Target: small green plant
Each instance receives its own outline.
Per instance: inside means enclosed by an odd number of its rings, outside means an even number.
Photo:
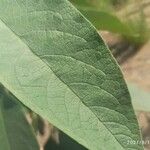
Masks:
[[[107,47],[91,23],[89,23],[67,0],[47,0],[43,1],[25,0],[26,1],[18,0],[0,0],[0,82],[5,88],[13,94],[7,93],[2,89],[0,91],[0,128],[1,132],[0,137],[0,150],[38,150],[39,148],[34,138],[33,130],[29,126],[26,121],[21,108],[17,107],[13,100],[22,102],[26,106],[36,113],[50,122],[55,126],[71,137],[86,148],[92,150],[125,150],[130,149],[143,150],[143,146],[138,142],[135,144],[128,144],[141,140],[140,133],[136,117],[133,110],[129,93],[121,72],[119,68]]]

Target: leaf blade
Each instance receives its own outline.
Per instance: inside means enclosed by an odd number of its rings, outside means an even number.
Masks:
[[[0,1],[0,6],[8,6],[9,4],[13,4],[11,8],[13,12],[4,10],[0,7],[0,11],[3,11],[0,17],[6,24],[1,23],[1,36],[0,45],[5,49],[0,52],[1,63],[4,63],[5,68],[0,67],[1,76],[0,77],[0,81],[26,105],[32,109],[37,113],[40,114],[50,121],[59,128],[88,148],[94,150],[105,149],[114,149],[119,150],[129,148],[143,149],[141,145],[127,145],[127,140],[136,139],[140,139],[138,126],[132,107],[129,94],[119,69],[103,41],[99,36],[96,31],[72,5],[65,0],[57,1],[46,1],[41,3],[26,1],[25,5],[20,1],[15,2],[10,0],[11,1]],[[19,11],[20,18],[17,17]],[[120,132],[125,132],[125,136]],[[7,43],[11,44],[8,48]],[[9,57],[10,62],[7,61]],[[125,125],[123,124],[126,119]]]

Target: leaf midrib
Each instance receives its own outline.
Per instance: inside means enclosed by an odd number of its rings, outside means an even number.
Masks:
[[[123,146],[113,134],[110,129],[108,129],[106,125],[102,122],[98,116],[87,106],[75,92],[61,79],[57,76],[49,64],[38,56],[32,49],[33,48],[29,47],[27,43],[23,40],[22,39],[24,38],[20,38],[20,36],[14,32],[11,28],[6,25],[8,24],[4,22],[6,21],[2,21],[4,20],[0,18],[0,19],[8,29],[10,29],[12,33],[20,39],[22,43],[23,43],[29,48],[31,52],[43,62],[45,63],[43,64],[46,64],[57,78],[71,90],[79,99],[86,108],[89,108],[87,109],[91,111],[89,112],[93,112],[92,113],[104,126],[110,133],[115,139],[124,150],[124,147]],[[87,143],[86,140],[85,142]]]

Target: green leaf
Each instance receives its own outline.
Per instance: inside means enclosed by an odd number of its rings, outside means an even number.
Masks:
[[[84,7],[85,8],[86,7],[91,8],[95,10],[102,10],[109,11],[113,12],[114,11],[113,6],[111,1],[113,0],[93,0],[95,1],[91,0],[81,0],[83,1],[79,0],[68,0],[75,5],[77,7]]]
[[[74,5],[78,6],[89,7],[93,6],[93,4],[92,6],[93,2],[89,0],[81,0],[83,1],[79,0],[70,0],[70,3],[71,1]],[[95,2],[94,1],[94,3],[95,3]]]
[[[113,12],[109,10],[104,10],[106,9],[102,8],[101,9],[100,5],[106,5],[108,7],[109,5],[107,0],[107,4],[106,1],[102,1],[100,3],[97,1],[95,2],[83,0],[82,1],[74,0],[70,0],[78,9],[85,17],[91,21],[98,30],[106,30],[117,33],[121,34],[125,36],[129,36],[131,33],[131,32],[130,28],[117,17],[118,16],[113,15]],[[93,2],[95,5],[100,7],[100,8],[98,9],[95,8],[92,4]]]
[[[45,147],[45,150],[71,150],[69,149],[76,150],[87,150],[87,149],[83,147],[83,146],[79,144],[75,141],[65,134],[63,132],[59,131],[59,143],[53,142],[55,141],[50,138]]]
[[[76,150],[88,150],[82,146],[72,139],[62,132],[60,132],[60,149],[63,150],[71,150],[69,149]]]
[[[125,36],[127,36],[131,35],[131,33],[130,29],[126,24],[121,22],[117,17],[104,11],[100,11],[84,8],[79,8],[79,9],[85,16],[86,17],[93,23],[96,28],[102,30],[106,30],[117,33],[121,34]]]
[[[39,150],[39,148],[32,130],[31,129],[31,128],[27,122],[20,105],[16,99],[13,95],[9,93],[1,87],[0,88],[0,149],[5,150]]]
[[[143,150],[141,143],[133,144],[128,144],[128,141],[136,140],[140,140],[140,134],[137,122],[131,103],[130,97],[127,88],[120,70],[102,39],[91,24],[66,0],[24,0],[26,1],[18,0],[0,0],[0,49],[0,81],[24,104],[43,117],[84,146],[92,150],[117,150],[134,149]]]

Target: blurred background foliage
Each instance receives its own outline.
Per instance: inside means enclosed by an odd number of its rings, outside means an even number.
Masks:
[[[146,42],[149,38],[149,28],[148,23],[150,23],[147,17],[149,15],[150,11],[145,9],[150,5],[150,0],[70,0],[77,8],[82,13],[93,23],[98,30],[105,30],[116,33],[120,34],[126,39],[129,41],[137,44],[140,45]]]

